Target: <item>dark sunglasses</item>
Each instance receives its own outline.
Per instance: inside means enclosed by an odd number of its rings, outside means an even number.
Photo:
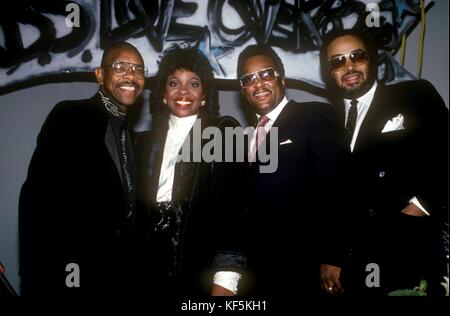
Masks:
[[[248,87],[256,83],[258,76],[263,82],[267,82],[275,80],[280,76],[278,72],[272,68],[270,67],[261,70],[243,75],[239,80],[240,84],[241,87],[244,88]]]
[[[348,59],[349,57],[353,64],[357,65],[368,61],[368,55],[366,51],[359,49],[347,54],[336,57],[328,62],[328,65],[331,71],[338,71],[344,69],[344,68],[346,64],[347,57]]]

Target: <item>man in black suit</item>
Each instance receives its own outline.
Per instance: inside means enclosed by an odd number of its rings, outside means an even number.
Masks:
[[[340,125],[345,128],[347,145],[351,153],[350,162],[353,175],[350,179],[345,197],[354,207],[354,213],[349,220],[351,256],[350,266],[342,268],[342,286],[340,280],[341,266],[322,266],[322,279],[324,288],[343,288],[354,294],[384,294],[397,289],[413,289],[423,279],[428,280],[429,292],[437,292],[441,269],[439,256],[440,236],[439,221],[447,216],[448,170],[448,112],[442,99],[430,83],[423,80],[408,81],[388,86],[376,81],[377,65],[376,50],[361,33],[348,30],[340,33],[332,32],[325,37],[321,55],[323,74],[330,88],[340,115]]]
[[[293,295],[317,295],[319,287],[319,262],[333,263],[340,262],[341,258],[334,256],[336,238],[330,238],[331,226],[335,224],[333,220],[335,207],[339,204],[337,191],[340,178],[342,156],[345,150],[339,141],[334,110],[332,106],[317,102],[299,103],[286,99],[285,92],[284,67],[279,57],[270,47],[258,45],[250,45],[239,55],[237,72],[245,105],[259,123],[249,142],[249,166],[243,198],[245,209],[242,219],[236,224],[243,236],[248,263],[248,270],[240,284],[240,294],[252,294],[267,295],[275,297],[289,293]],[[273,170],[260,168],[265,164],[263,151],[267,153],[271,160],[267,163],[277,167]]]
[[[134,165],[126,112],[134,103],[143,90],[144,85],[145,69],[142,57],[136,48],[128,43],[122,42],[111,45],[104,53],[101,66],[94,71],[101,89],[89,100],[65,101],[56,105],[47,118],[39,134],[36,148],[30,163],[27,178],[21,190],[19,206],[20,268],[23,295],[58,295],[119,293],[132,290],[127,286],[127,278],[132,279],[131,272],[127,267],[131,266],[133,254],[131,244],[135,213]]]

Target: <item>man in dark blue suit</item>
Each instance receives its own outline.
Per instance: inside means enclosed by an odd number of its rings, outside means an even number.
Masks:
[[[336,264],[344,259],[336,256],[339,252],[335,246],[337,239],[332,228],[338,219],[335,208],[340,204],[338,190],[341,177],[344,147],[340,140],[334,108],[327,104],[316,102],[298,103],[287,99],[285,92],[284,67],[279,57],[270,47],[257,45],[246,47],[239,57],[237,71],[244,103],[252,119],[258,119],[257,129],[250,137],[248,152],[250,160],[243,199],[245,208],[242,224],[242,233],[248,259],[248,272],[240,283],[241,293],[249,293],[277,297],[281,294],[289,293],[295,295],[315,295],[319,293],[319,263]],[[259,168],[264,165],[262,152],[267,152],[270,159],[277,159],[276,170],[266,170]]]
[[[438,292],[441,264],[444,260],[439,260],[440,230],[439,223],[448,216],[448,112],[442,99],[430,83],[423,80],[406,81],[388,86],[376,81],[377,63],[376,50],[362,33],[348,30],[340,33],[332,32],[325,37],[321,57],[323,73],[333,95],[340,119],[340,124],[346,131],[345,139],[351,153],[350,162],[353,173],[347,186],[346,198],[354,207],[354,212],[349,220],[351,234],[350,245],[352,249],[350,264],[342,268],[342,281],[346,291],[355,294],[383,295],[395,289],[414,288],[423,279],[428,281],[430,292]],[[322,279],[324,288],[341,287],[340,279],[341,267],[333,266],[322,266]]]

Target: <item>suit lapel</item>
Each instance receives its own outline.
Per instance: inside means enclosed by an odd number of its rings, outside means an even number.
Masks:
[[[148,167],[146,171],[146,178],[148,182],[147,186],[149,194],[150,201],[156,201],[160,175],[165,143],[168,131],[168,124],[155,124],[154,128],[152,128],[152,134],[149,142],[144,145],[150,146],[150,150],[148,158]]]
[[[271,134],[275,127],[277,130],[278,138],[273,140],[278,142],[287,140],[289,137],[289,117],[290,109],[294,106],[296,106],[295,102],[291,100],[286,105],[280,113],[267,134],[264,141],[262,143],[260,148],[266,145],[266,153],[269,153],[271,138]],[[250,164],[250,169],[254,172],[259,172],[259,167],[261,163],[257,158],[255,162]],[[258,157],[258,154],[259,148],[255,156]]]
[[[199,164],[198,162],[192,162],[193,156],[193,127],[189,133],[184,142],[182,148],[184,147],[185,142],[189,139],[190,162],[185,162],[181,161],[176,163],[174,172],[173,193],[173,198],[178,201],[186,200],[184,199],[188,198],[191,202],[192,190],[195,187],[194,184],[198,179],[196,171]],[[201,148],[203,148],[205,140],[200,140],[202,141]]]
[[[291,100],[291,101],[288,102],[284,108],[280,113],[272,126],[272,127],[268,134],[267,133],[267,138],[270,139],[270,133],[275,126],[278,130],[278,141],[284,141],[286,137],[288,137],[289,136],[287,132],[288,130],[290,115],[289,116],[290,110],[293,106],[296,106],[295,102]]]
[[[346,124],[345,119],[345,104],[343,101],[343,99],[340,99],[337,103],[336,101],[337,107],[337,112],[339,123],[344,129]]]
[[[119,157],[117,145],[115,140],[113,131],[110,120],[108,120],[107,128],[106,128],[104,140],[107,149],[110,156],[113,161],[122,183],[123,183],[123,181],[120,163],[120,159]]]
[[[380,134],[383,128],[383,122],[386,122],[385,117],[387,117],[385,112],[383,97],[383,87],[379,84],[375,92],[374,97],[366,115],[362,123],[355,143],[354,152],[355,152],[361,149],[366,148],[375,142]]]
[[[149,194],[150,201],[156,201],[160,177],[165,144],[168,131],[168,120],[163,120],[158,124],[156,124],[152,130],[149,141],[144,143],[143,146],[150,146],[151,148],[148,155],[148,165],[145,176],[147,183],[145,187],[149,188],[145,191],[150,193]],[[186,193],[191,191],[189,184],[194,182],[193,176],[197,168],[198,163],[192,162],[181,162],[176,162],[174,173],[172,196],[174,200],[183,200]],[[190,159],[192,159],[193,142],[192,135],[192,128],[188,135],[190,142]]]
[[[98,120],[104,123],[104,135],[103,140],[108,153],[114,164],[116,170],[123,184],[119,153],[114,135],[113,129],[107,112],[102,101],[100,93],[97,92],[91,99],[92,109],[95,109],[91,115],[98,115]]]

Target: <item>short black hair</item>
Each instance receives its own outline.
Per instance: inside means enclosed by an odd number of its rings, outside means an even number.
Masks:
[[[167,107],[163,102],[164,94],[167,78],[177,70],[182,69],[190,71],[198,75],[204,88],[206,106],[200,107],[199,113],[199,117],[208,121],[217,118],[219,114],[218,92],[215,85],[213,70],[207,57],[199,50],[193,47],[182,47],[178,44],[174,44],[163,52],[162,57],[159,63],[159,68],[155,78],[150,99],[150,112],[153,119],[160,119],[169,114]]]
[[[245,48],[240,54],[238,58],[237,69],[237,76],[238,80],[243,74],[244,76],[243,70],[245,62],[252,57],[259,55],[263,55],[268,57],[272,60],[275,65],[276,69],[280,74],[280,79],[284,79],[285,75],[285,72],[283,64],[279,56],[271,47],[266,45],[257,44],[255,45],[250,45]]]
[[[285,71],[284,66],[280,58],[276,52],[269,46],[260,44],[256,44],[247,46],[239,55],[237,65],[237,79],[241,78],[244,73],[244,66],[247,60],[255,56],[262,55],[267,57],[271,59],[274,64],[277,71],[279,72],[280,76],[277,80],[283,80],[285,77]],[[256,121],[256,116],[253,108],[246,99],[241,92],[240,99],[241,104],[247,123],[250,125],[255,125]]]
[[[110,60],[112,55],[115,51],[120,50],[122,49],[135,51],[141,59],[143,62],[143,58],[142,56],[136,47],[129,43],[124,41],[122,42],[118,42],[110,44],[104,51],[101,62],[101,66],[104,66],[110,64]]]
[[[327,53],[327,49],[330,44],[336,39],[340,37],[349,35],[360,39],[363,43],[365,47],[368,54],[369,62],[369,79],[376,79],[377,75],[378,65],[378,55],[376,47],[374,43],[376,42],[370,35],[372,34],[366,29],[346,29],[342,30],[334,30],[329,32],[325,34],[323,38],[323,42],[322,46],[320,50],[320,59],[322,79],[324,80],[327,85],[330,85],[332,81],[330,71],[328,66]]]

